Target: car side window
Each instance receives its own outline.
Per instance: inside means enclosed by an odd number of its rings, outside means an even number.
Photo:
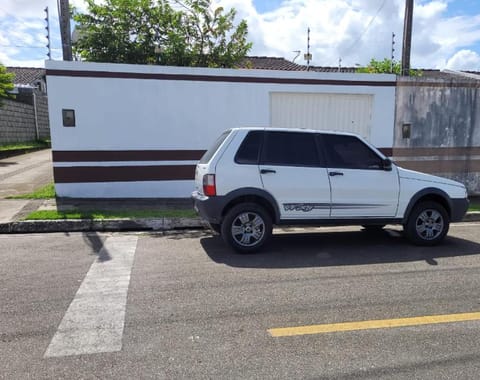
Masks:
[[[323,141],[323,145],[326,155],[328,163],[328,167],[335,168],[357,169],[378,170],[383,168],[382,158],[380,157],[363,142],[354,136],[343,135],[323,134],[322,137]]]
[[[261,155],[261,164],[268,165],[295,166],[302,166],[317,167],[321,166],[314,134],[310,133],[285,132],[274,131],[265,133],[265,138]]]
[[[258,165],[259,156],[261,145],[263,141],[263,131],[253,131],[248,133],[239,148],[235,156],[234,161],[239,164],[251,164]]]

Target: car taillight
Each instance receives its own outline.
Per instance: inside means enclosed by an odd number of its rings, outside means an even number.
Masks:
[[[203,176],[203,189],[204,195],[209,196],[216,196],[215,174],[207,174]]]

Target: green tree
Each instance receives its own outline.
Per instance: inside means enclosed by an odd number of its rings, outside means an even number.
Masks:
[[[370,63],[365,67],[361,67],[356,70],[357,73],[393,73],[401,76],[402,67],[401,66],[401,62],[385,58],[382,62],[374,59],[371,59]],[[409,74],[411,76],[422,76],[422,70],[416,70],[410,69]]]
[[[14,98],[14,95],[10,94],[9,92],[13,90],[14,86],[13,81],[15,76],[13,73],[9,73],[6,71],[6,67],[0,63],[0,106],[2,105],[2,101],[1,103],[2,98]]]
[[[78,38],[74,45],[74,52],[87,61],[104,62],[213,67],[234,67],[251,49],[252,44],[247,41],[248,28],[245,20],[234,26],[235,12],[234,8],[227,12],[221,7],[212,10],[211,0],[175,0],[172,6],[168,0],[107,0],[101,4],[97,4],[92,0],[86,0],[88,9],[86,13],[74,12]]]

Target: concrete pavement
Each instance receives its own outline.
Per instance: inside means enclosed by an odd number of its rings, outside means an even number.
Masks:
[[[32,153],[6,158],[0,160],[0,198],[31,192],[36,189],[53,181],[53,174],[51,152],[50,148]]]
[[[5,199],[6,197],[29,193],[53,181],[53,174],[51,152],[50,148],[21,155],[0,159],[0,224],[8,223],[22,218],[22,210],[32,208],[30,200],[13,200]]]

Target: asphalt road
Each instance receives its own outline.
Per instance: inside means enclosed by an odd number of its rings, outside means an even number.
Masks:
[[[239,256],[226,249],[220,238],[201,232],[187,232],[176,234],[45,234],[0,236],[0,379],[44,378],[121,379],[146,378],[171,379],[363,379],[479,379],[480,368],[480,223],[452,225],[450,235],[442,246],[433,248],[411,247],[395,229],[372,235],[355,228],[307,229],[296,233],[278,232],[266,251],[256,255]],[[270,329],[327,324],[334,332],[274,337]],[[424,316],[446,316],[442,323],[432,324],[432,319],[415,319],[409,327],[387,327],[395,320],[407,321]],[[337,331],[337,323],[362,322],[363,330]],[[377,320],[383,320],[383,328],[373,328]],[[473,317],[467,321],[461,319],[466,313]]]

